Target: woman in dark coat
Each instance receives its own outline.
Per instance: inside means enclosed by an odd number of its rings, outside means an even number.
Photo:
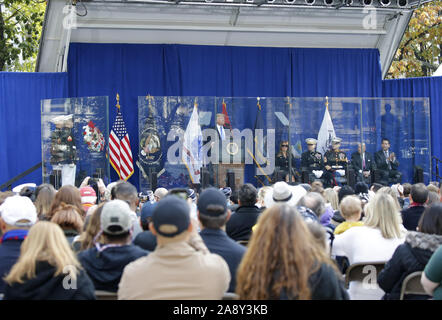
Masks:
[[[64,234],[61,228],[53,222],[42,221],[37,223],[31,228],[27,237],[22,243],[21,252],[19,259],[5,278],[6,285],[4,300],[95,300],[95,291],[93,283],[83,269],[72,251]]]
[[[433,254],[442,243],[442,204],[438,203],[426,208],[419,221],[417,232],[413,231],[408,232],[404,243],[397,248],[392,257],[387,263],[385,267],[378,277],[378,284],[385,292],[383,299],[394,300],[400,298],[400,294],[403,281],[407,275],[417,271],[423,271],[427,263]],[[404,297],[408,299],[430,298],[423,296],[414,296],[410,295]]]

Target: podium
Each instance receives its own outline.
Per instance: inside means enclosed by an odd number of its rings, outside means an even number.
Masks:
[[[217,168],[214,173],[214,177],[215,185],[219,188],[230,187],[234,190],[238,190],[244,183],[244,169],[245,165],[244,163],[236,164],[232,164],[226,163],[228,164],[221,163],[216,166]],[[233,173],[234,177],[234,186],[229,185],[228,181],[229,173]]]

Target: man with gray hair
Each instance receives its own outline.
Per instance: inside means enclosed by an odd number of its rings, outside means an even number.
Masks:
[[[155,190],[154,195],[155,201],[158,202],[164,197],[168,194],[168,190],[165,188],[160,187]]]
[[[358,148],[357,152],[352,153],[351,158],[351,164],[355,172],[357,181],[361,181],[366,183],[367,185],[371,185],[371,172],[374,168],[374,162],[371,153],[366,152],[366,147],[365,143],[358,143]]]

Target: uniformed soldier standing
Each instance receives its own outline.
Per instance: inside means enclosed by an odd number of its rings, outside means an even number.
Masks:
[[[307,171],[309,175],[309,183],[317,179],[321,178],[324,168],[324,164],[322,154],[316,151],[317,140],[313,138],[309,138],[305,140],[307,144],[308,150],[301,155],[301,171]],[[316,176],[312,171],[318,171]],[[318,172],[322,170],[322,173]]]
[[[326,170],[325,175],[325,183],[328,187],[331,186],[335,186],[340,185],[338,178],[342,176],[339,170],[346,170],[346,168],[348,161],[346,154],[342,151],[340,149],[342,139],[337,137],[332,140],[332,149],[326,152],[324,156],[324,166]]]

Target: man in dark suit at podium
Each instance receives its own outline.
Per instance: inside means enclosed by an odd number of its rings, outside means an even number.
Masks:
[[[377,171],[379,171],[379,175],[380,181],[376,181],[388,185],[402,182],[401,181],[402,175],[398,170],[399,163],[396,158],[395,153],[390,151],[390,142],[387,138],[383,138],[381,146],[383,149],[375,153],[375,163]]]
[[[351,164],[355,172],[357,181],[365,182],[367,185],[371,185],[371,172],[374,167],[374,162],[371,153],[366,152],[366,147],[365,143],[358,143],[358,151],[351,154]]]

